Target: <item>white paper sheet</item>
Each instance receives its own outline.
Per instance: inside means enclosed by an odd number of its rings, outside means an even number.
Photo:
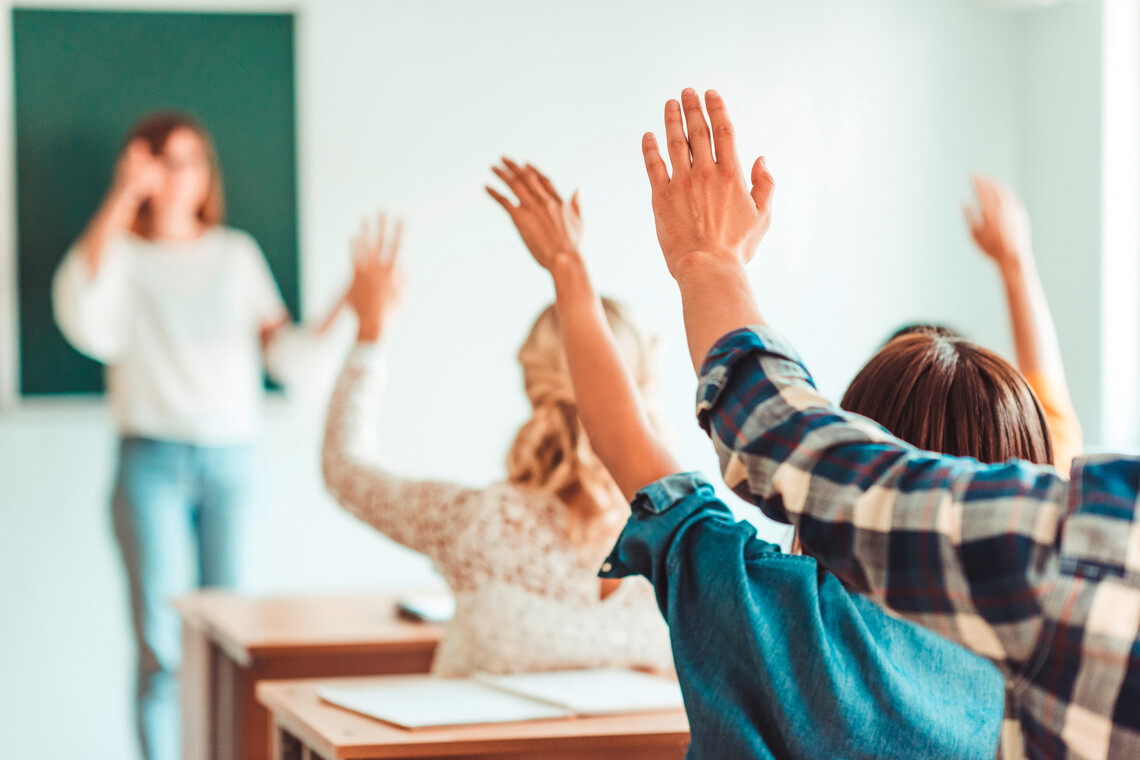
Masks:
[[[512,722],[573,717],[571,711],[490,687],[469,679],[444,679],[431,676],[397,676],[371,680],[367,686],[319,687],[318,694],[322,699],[349,710],[409,729],[432,727]]]
[[[653,712],[684,708],[679,683],[670,679],[629,670],[615,669],[586,669],[579,670],[494,676],[482,674],[475,676],[477,680],[508,692],[557,706],[583,717],[628,713]]]

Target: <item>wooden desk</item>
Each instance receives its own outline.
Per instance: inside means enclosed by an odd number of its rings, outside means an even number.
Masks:
[[[684,711],[598,718],[585,718],[408,731],[342,709],[321,701],[315,691],[319,684],[367,684],[368,678],[259,682],[257,689],[258,700],[272,713],[273,760],[387,760],[417,758],[455,758],[463,760],[583,760],[683,760],[689,741],[689,727]]]
[[[255,598],[218,590],[195,593],[174,602],[183,619],[182,709],[184,760],[269,760],[269,713],[256,701],[255,682],[266,679],[375,675],[428,672],[442,629],[437,626],[408,622],[396,616],[393,596],[370,594],[277,598]]]

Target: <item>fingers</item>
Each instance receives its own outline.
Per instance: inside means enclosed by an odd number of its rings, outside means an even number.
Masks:
[[[988,223],[994,220],[999,208],[1000,200],[996,187],[991,179],[983,175],[975,175],[974,180],[975,191],[978,197],[982,220]]]
[[[770,207],[775,187],[774,179],[766,167],[765,157],[761,156],[754,163],[751,174],[752,187],[750,193],[757,208],[761,210],[766,210]]]
[[[367,219],[362,219],[358,232],[351,240],[351,250],[353,266],[354,270],[359,271],[366,267],[368,262],[368,224]]]
[[[576,190],[573,194],[570,203],[572,210],[576,216],[581,217],[580,202],[580,190]]]
[[[372,247],[372,254],[379,259],[383,259],[384,249],[384,243],[387,230],[387,212],[382,209],[377,212],[376,219],[377,230]]]
[[[392,226],[389,236],[388,214],[383,209],[375,216],[375,230],[367,218],[362,219],[358,234],[350,241],[354,270],[363,271],[377,264],[392,268],[397,258],[402,240],[404,225],[403,219],[397,218]]]
[[[494,199],[512,216],[518,207],[512,204],[510,200],[489,186],[485,186],[485,189],[490,196]]]
[[[392,238],[385,253],[384,261],[387,266],[392,267],[396,265],[401,244],[404,228],[404,219],[398,218],[394,225]]]
[[[735,131],[729,118],[725,104],[720,95],[714,90],[708,90],[705,99],[715,144],[716,160],[717,164],[723,164],[735,170],[738,165],[735,143]]]
[[[682,104],[684,111],[688,134],[688,143],[693,166],[708,166],[714,164],[710,132],[704,116],[699,96],[693,88],[686,88],[682,93]]]
[[[681,106],[676,100],[671,99],[666,103],[665,112],[665,130],[667,147],[674,178],[687,175],[691,167],[690,146],[684,130]]]
[[[124,151],[125,154],[142,157],[151,157],[153,154],[150,144],[145,138],[139,137],[130,141]]]
[[[967,204],[963,209],[965,218],[972,234],[976,239],[983,227],[983,220],[977,207]]]
[[[495,173],[506,183],[519,199],[520,205],[537,204],[540,198],[531,186],[521,167],[507,157],[503,157],[502,162],[507,171],[495,169]]]
[[[539,173],[528,164],[521,172],[523,180],[537,201],[542,202],[553,200],[552,194],[543,183]]]
[[[654,189],[669,182],[668,170],[660,154],[656,139],[652,132],[647,132],[642,138],[642,147],[646,170],[651,185]]]
[[[528,163],[526,166],[527,171],[535,177],[539,182],[542,189],[548,196],[559,204],[563,204],[563,199],[557,191],[552,182],[542,172],[532,165]]]

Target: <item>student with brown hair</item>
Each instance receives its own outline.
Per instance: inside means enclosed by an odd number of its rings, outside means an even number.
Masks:
[[[107,392],[121,443],[113,503],[114,528],[128,578],[137,651],[137,722],[143,753],[152,760],[180,757],[177,673],[181,656],[180,620],[168,601],[201,586],[232,586],[237,580],[240,548],[245,540],[244,524],[255,493],[255,449],[261,430],[264,364],[276,378],[289,380],[289,368],[305,364],[331,317],[319,329],[295,329],[258,243],[247,233],[223,226],[224,204],[221,169],[213,142],[203,126],[184,114],[155,114],[142,119],[129,131],[110,189],[95,216],[59,266],[53,284],[54,315],[63,334],[77,350],[106,365]]]
[[[622,367],[574,237],[566,235],[564,220],[578,215],[536,169],[528,166],[504,175],[519,202],[499,196],[535,259],[553,275],[561,332],[584,426],[599,456],[633,505],[633,513],[602,571],[607,578],[641,573],[654,583],[660,608],[669,624],[675,661],[692,727],[691,757],[992,758],[997,749],[1003,690],[1000,675],[984,661],[908,623],[890,617],[866,599],[849,592],[810,557],[782,554],[776,546],[758,539],[751,524],[736,521],[699,473],[684,473],[652,431],[627,371]],[[1045,463],[1051,456],[1042,410],[1022,376],[999,357],[966,341],[921,333],[889,343],[859,374],[848,393],[848,401],[917,445],[944,446],[995,462],[1016,455]],[[996,411],[983,417],[974,413],[979,407]],[[957,424],[968,417],[972,430]]]
[[[920,331],[892,339],[873,356],[852,381],[839,406],[873,420],[898,437],[919,448],[956,456],[971,457],[984,462],[999,462],[1015,458],[1038,463],[1053,463],[1053,451],[1045,411],[1023,375],[998,355],[962,337],[927,331]]]
[[[760,158],[749,182],[741,170],[724,101],[714,90],[707,93],[708,121],[695,90],[665,104],[665,130],[672,171],[665,166],[652,133],[644,135],[642,147],[660,248],[681,295],[690,355],[698,374],[697,415],[717,451],[726,483],[773,519],[796,526],[806,551],[853,589],[904,618],[968,648],[992,662],[1012,686],[1009,692],[1028,758],[1136,758],[1140,750],[1140,458],[1118,455],[1076,458],[1068,480],[1051,467],[1015,460],[994,464],[922,451],[822,398],[793,347],[764,321],[745,270],[770,223],[773,183]],[[682,481],[645,479],[647,491],[673,490],[678,501],[688,497]],[[977,408],[967,413],[986,420]]]
[[[1048,421],[1054,464],[1064,476],[1069,474],[1073,460],[1083,449],[1083,433],[1068,391],[1057,335],[1033,254],[1029,216],[1018,195],[1009,187],[988,176],[977,175],[972,179],[978,205],[965,208],[966,219],[973,239],[981,252],[997,266],[1005,291],[1018,367],[1039,399]],[[920,323],[905,326],[892,335],[890,340],[917,332],[931,332],[950,338],[964,337],[945,325]]]

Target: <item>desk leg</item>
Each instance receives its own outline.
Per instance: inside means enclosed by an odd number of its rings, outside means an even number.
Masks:
[[[270,726],[270,734],[271,756],[272,760],[324,760],[321,756],[309,748],[285,729],[273,722]]]
[[[213,647],[203,631],[191,625],[183,625],[183,658],[180,674],[180,695],[182,722],[182,743],[184,760],[213,760],[212,746],[214,739],[211,728],[211,719],[213,711]]]
[[[216,685],[216,700],[213,706],[215,730],[218,734],[216,755],[210,760],[266,760],[270,757],[269,748],[265,741],[267,731],[272,729],[268,711],[256,701],[256,683],[262,670],[255,664],[249,667],[243,667],[219,651],[215,658],[213,673]]]

